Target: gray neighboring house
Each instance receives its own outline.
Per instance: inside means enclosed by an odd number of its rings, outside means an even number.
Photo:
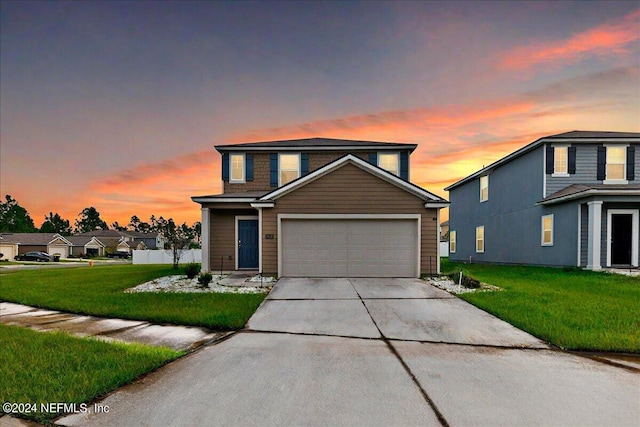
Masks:
[[[65,238],[72,244],[71,249],[71,255],[78,257],[86,257],[105,256],[105,247],[107,246],[94,236],[69,236]]]
[[[450,259],[457,261],[558,266],[578,266],[593,270],[614,266],[639,267],[640,177],[636,172],[640,159],[640,133],[618,132],[573,131],[541,138],[446,188],[450,193]]]

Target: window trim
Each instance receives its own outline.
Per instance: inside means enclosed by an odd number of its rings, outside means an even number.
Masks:
[[[246,158],[245,153],[230,153],[229,158],[229,183],[237,184],[241,184],[246,182]],[[240,180],[236,179],[233,179],[233,157],[242,157],[242,177]]]
[[[489,200],[489,175],[487,174],[488,175],[484,175],[479,178],[479,190],[480,204]],[[483,199],[483,186],[482,184],[483,178],[486,178],[486,198]]]
[[[478,253],[484,253],[485,251],[485,240],[486,242],[485,227],[483,226],[478,226],[476,227],[475,252]],[[480,250],[478,249],[478,245],[479,239],[478,232],[481,228],[482,232],[482,249]]]
[[[626,154],[628,144],[604,144],[606,149],[605,154],[605,178],[603,182],[605,184],[628,184],[628,180],[626,178],[627,169]],[[618,148],[623,149],[624,152],[622,165],[623,165],[622,179],[609,179],[608,176],[609,154],[609,148]],[[617,165],[621,163],[612,163]]]
[[[377,166],[386,171],[393,174],[394,175],[400,177],[400,173],[401,173],[400,169],[401,167],[400,163],[401,161],[400,157],[400,152],[378,152],[377,155]],[[386,169],[380,165],[380,157],[386,155],[395,155],[397,160],[396,164],[397,168],[397,173],[395,173]]]
[[[449,253],[456,253],[457,247],[457,234],[455,230],[450,230],[449,233]]]
[[[555,226],[554,219],[554,214],[549,214],[541,216],[541,246],[546,247],[550,247],[554,246],[554,230]],[[550,218],[551,220],[550,237],[550,242],[545,242],[544,237],[545,239],[545,231],[544,224],[545,218]]]
[[[569,170],[569,144],[553,144],[552,146],[554,150],[554,172],[550,175],[553,177],[570,177]],[[556,172],[557,164],[557,155],[556,148],[564,149],[566,152],[566,172]]]
[[[301,177],[301,153],[278,153],[278,188]],[[298,159],[298,163],[297,168],[298,176],[292,180],[284,184],[282,182],[282,156],[296,156]]]

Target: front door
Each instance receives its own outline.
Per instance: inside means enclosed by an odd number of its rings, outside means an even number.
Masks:
[[[612,265],[631,265],[632,241],[632,214],[612,214],[611,217],[611,261]]]
[[[238,220],[238,240],[237,244],[238,252],[238,269],[258,269],[258,220]]]

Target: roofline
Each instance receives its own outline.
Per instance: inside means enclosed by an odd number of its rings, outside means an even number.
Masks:
[[[544,136],[527,145],[496,161],[476,172],[444,188],[445,191],[449,191],[474,179],[487,173],[487,172],[500,166],[535,149],[542,144],[549,142],[561,142],[565,143],[570,142],[597,142],[605,139],[610,140],[614,140],[618,142],[640,142],[640,137],[638,138],[608,136],[600,137],[560,137],[556,134],[551,136]]]
[[[573,200],[580,199],[586,197],[597,195],[608,196],[640,196],[640,190],[628,190],[624,190],[616,189],[618,190],[596,189],[588,189],[582,191],[551,199],[547,200],[543,200],[536,203],[536,205],[547,205]]]
[[[426,201],[432,201],[444,203],[450,203],[445,200],[410,182],[406,181],[395,175],[377,166],[367,162],[351,154],[347,154],[310,173],[272,191],[259,198],[257,201],[262,202],[272,201],[289,193],[309,182],[311,182],[329,173],[344,164],[350,162],[363,169],[396,186],[405,190]]]
[[[268,147],[256,146],[226,145],[219,145],[214,147],[219,153],[228,152],[243,152],[254,151],[267,152],[292,151],[296,152],[315,151],[398,151],[404,149],[409,149],[411,153],[417,148],[417,144],[403,144],[399,143],[394,145],[373,145],[359,146],[346,144],[342,145],[322,146],[284,146],[276,147],[272,146]]]
[[[245,198],[232,198],[228,197],[224,198],[202,197],[195,196],[191,197],[192,201],[202,204],[203,203],[212,203],[216,202],[225,203],[235,203],[233,202],[242,203],[250,203],[256,201],[259,197]]]

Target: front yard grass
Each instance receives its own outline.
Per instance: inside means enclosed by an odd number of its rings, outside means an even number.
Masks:
[[[0,274],[0,300],[24,304],[38,307],[103,317],[112,317],[163,323],[198,326],[219,330],[241,329],[265,297],[265,294],[229,294],[207,293],[190,294],[152,293],[123,293],[126,289],[159,277],[174,274],[182,274],[182,270],[173,270],[171,266],[155,265],[121,265],[12,271],[3,270]]]
[[[43,412],[40,404],[55,403],[76,403],[79,410],[81,403],[90,401],[132,381],[139,376],[179,357],[181,353],[162,347],[153,347],[136,344],[112,343],[103,342],[96,339],[80,338],[57,332],[38,332],[14,326],[0,325],[0,402],[35,404],[35,412],[31,406],[21,416],[40,422],[49,422],[57,416],[59,412]]]
[[[442,269],[445,274],[460,270],[482,282],[500,287],[504,291],[461,294],[460,297],[494,315],[542,339],[565,349],[574,350],[628,352],[640,353],[640,279],[609,273],[557,268],[452,263],[443,258]]]

